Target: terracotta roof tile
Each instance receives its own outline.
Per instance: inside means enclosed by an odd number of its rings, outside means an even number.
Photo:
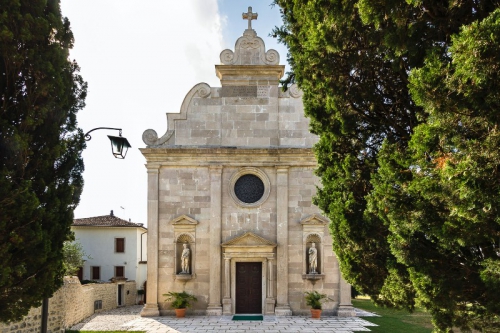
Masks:
[[[105,215],[101,216],[86,218],[74,219],[72,226],[87,226],[108,227],[140,227],[145,228],[143,224],[130,222],[119,218],[113,215]]]

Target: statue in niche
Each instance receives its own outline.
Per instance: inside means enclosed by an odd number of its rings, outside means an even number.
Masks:
[[[311,246],[308,251],[309,259],[309,274],[317,274],[317,270],[316,272],[317,266],[317,250],[315,246],[315,245],[314,241],[311,245]]]
[[[182,268],[181,274],[190,274],[190,250],[187,243],[184,243],[183,246],[183,250],[181,256],[181,270]]]

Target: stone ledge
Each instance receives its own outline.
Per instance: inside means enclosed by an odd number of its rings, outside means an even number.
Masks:
[[[325,276],[325,274],[303,274],[302,277],[302,279],[313,280],[319,280],[324,278]]]
[[[229,165],[241,165],[248,166],[250,159],[254,167],[281,165],[286,165],[291,167],[298,166],[307,166],[314,167],[317,165],[312,148],[298,148],[284,147],[262,148],[254,148],[220,147],[215,146],[197,147],[174,146],[170,147],[146,148],[139,148],[146,159],[149,167],[158,164],[158,167],[170,165],[180,166],[185,165],[194,165],[204,166],[228,164]]]
[[[190,274],[176,274],[175,277],[175,279],[179,280],[186,281],[190,280],[194,278],[194,275]]]
[[[231,79],[242,79],[242,77],[249,80],[256,80],[265,78],[265,79],[274,81],[275,85],[278,85],[279,81],[284,74],[285,66],[283,65],[215,65],[216,73],[217,77],[220,79],[223,86],[227,85],[231,85]],[[239,85],[242,83],[238,82],[235,84]]]

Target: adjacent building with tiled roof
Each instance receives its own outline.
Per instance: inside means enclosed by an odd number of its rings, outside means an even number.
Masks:
[[[136,280],[138,290],[142,288],[146,279],[147,267],[147,230],[142,223],[135,223],[119,218],[111,211],[109,215],[98,216],[94,217],[75,219],[72,225],[72,231],[74,232],[76,240],[81,243],[85,253],[91,257],[84,264],[79,273],[79,277],[84,280],[113,281]]]
[[[105,227],[132,227],[136,228],[139,227],[143,227],[143,223],[135,223],[124,220],[115,216],[112,210],[110,214],[111,215],[107,215],[87,218],[75,219],[72,226],[82,226]]]

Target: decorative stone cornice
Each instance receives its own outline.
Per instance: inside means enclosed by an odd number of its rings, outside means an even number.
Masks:
[[[280,165],[289,166],[315,167],[317,164],[312,148],[292,148],[288,147],[262,148],[211,147],[196,147],[174,146],[172,148],[168,147],[162,148],[141,148],[140,151],[145,157],[148,164],[158,164],[159,166],[182,165],[188,166],[192,165],[207,166],[217,165],[248,166],[250,162],[256,167],[265,166],[274,166],[280,169]]]
[[[171,221],[171,224],[176,225],[195,225],[199,223],[199,222],[190,217],[186,215],[182,215],[176,218]]]
[[[181,106],[180,113],[167,113],[167,123],[168,129],[162,137],[158,138],[157,132],[153,129],[148,129],[143,132],[142,138],[144,143],[149,146],[157,146],[162,145],[168,141],[172,136],[174,132],[175,128],[174,120],[186,120],[188,108],[191,102],[194,97],[208,98],[211,93],[211,88],[208,84],[204,83],[199,83],[192,88],[185,97]]]
[[[300,224],[305,225],[325,225],[329,223],[328,219],[327,219],[322,216],[318,214],[313,214],[300,221]]]
[[[231,81],[233,81],[235,85],[241,85],[242,78],[246,78],[254,80],[264,79],[274,81],[277,85],[279,81],[284,74],[285,65],[275,65],[271,66],[267,65],[216,65],[215,67],[217,76],[221,81],[222,85],[231,85]]]
[[[256,247],[267,246],[276,247],[277,244],[264,238],[257,235],[251,232],[246,232],[246,233],[220,245],[224,248],[231,247]]]

